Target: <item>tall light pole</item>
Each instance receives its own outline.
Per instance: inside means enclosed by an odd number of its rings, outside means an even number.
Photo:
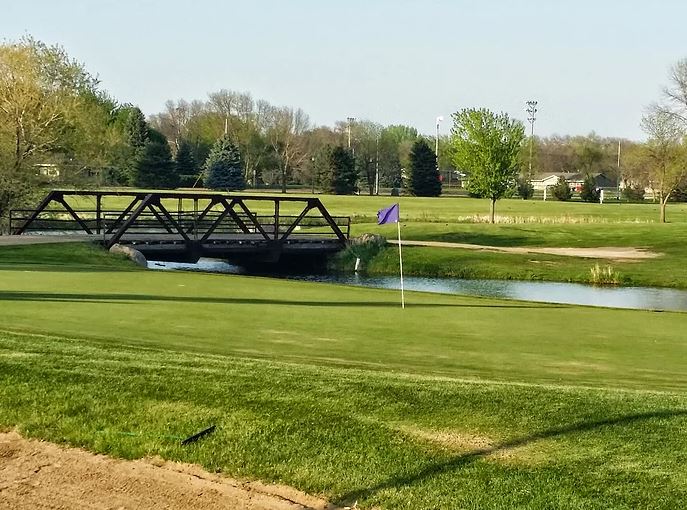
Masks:
[[[532,169],[533,147],[534,125],[536,118],[537,109],[538,101],[531,100],[526,102],[526,111],[528,115],[527,119],[531,127],[529,147],[529,174],[528,176],[531,181],[532,178]]]
[[[619,202],[620,199],[620,195],[621,173],[621,141],[622,140],[618,139],[617,160],[617,197],[616,197]]]
[[[379,196],[379,140],[380,134],[377,130],[376,137],[376,145],[375,168],[375,177],[374,194]]]
[[[348,124],[347,128],[348,134],[348,148],[350,151],[351,147],[351,128],[352,124],[356,119],[353,117],[349,117],[347,118]]]
[[[444,116],[438,116],[436,119],[436,125],[435,146],[435,151],[437,158],[437,166],[438,168],[439,148],[439,133],[440,123],[444,120]]]
[[[437,116],[436,119],[436,128],[435,143],[436,165],[437,171],[440,171],[439,160],[439,133],[440,123],[444,120],[444,116]]]

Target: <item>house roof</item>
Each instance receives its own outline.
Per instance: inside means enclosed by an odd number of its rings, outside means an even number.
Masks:
[[[542,181],[549,178],[554,177],[561,177],[568,181],[583,181],[586,177],[587,173],[575,172],[551,172],[553,173],[540,174],[536,176],[534,180]],[[609,180],[608,179],[603,172],[594,172],[590,174],[595,180],[600,177],[603,179]]]

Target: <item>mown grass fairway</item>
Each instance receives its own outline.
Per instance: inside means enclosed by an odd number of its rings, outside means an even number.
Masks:
[[[402,221],[465,223],[483,222],[488,214],[488,200],[462,197],[423,198],[404,196],[400,197],[384,196],[340,196],[294,192],[289,194],[303,197],[314,196],[320,199],[333,215],[351,216],[354,222],[365,222],[376,221],[376,211],[397,201],[400,205]],[[659,219],[659,205],[652,203],[615,203],[612,199],[603,205],[592,203],[510,199],[497,201],[496,212],[499,220],[509,223],[519,222],[570,223],[609,223],[646,222],[657,223]],[[670,203],[667,209],[667,217],[670,222],[687,222],[687,203]],[[103,197],[103,209],[122,209],[131,202],[131,197]],[[67,201],[76,209],[95,209],[95,200],[83,197],[68,197]],[[251,210],[266,214],[273,212],[265,203],[258,201],[250,203]],[[298,205],[283,203],[281,210],[282,214],[296,214],[300,212]],[[277,192],[257,193],[248,190],[247,194],[278,196]],[[177,200],[170,200],[165,203],[173,211],[177,206]],[[185,200],[185,207],[192,208],[192,200]],[[206,202],[201,200],[199,207],[203,207]]]
[[[686,314],[586,308],[419,294],[408,295],[409,308],[402,312],[395,292],[256,278],[136,270],[117,259],[100,268],[84,264],[94,251],[84,245],[1,248],[0,258],[0,427],[18,427],[25,434],[129,458],[153,454],[199,464],[231,475],[282,482],[342,502],[385,508],[680,508],[687,497],[687,371]],[[217,433],[192,446],[180,447],[177,440],[210,424],[218,425]]]

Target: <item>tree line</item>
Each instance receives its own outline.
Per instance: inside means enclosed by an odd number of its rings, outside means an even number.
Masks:
[[[273,105],[248,93],[223,89],[209,94],[206,99],[167,101],[163,111],[146,117],[138,107],[113,99],[82,64],[71,59],[61,47],[47,45],[28,36],[19,41],[0,44],[0,218],[6,217],[7,211],[30,201],[41,183],[41,169],[57,168],[64,184],[132,186],[150,188],[203,187],[238,190],[247,187],[268,187],[284,191],[291,185],[332,193],[377,193],[381,187],[421,196],[438,196],[457,173],[469,174],[468,190],[472,195],[490,198],[492,220],[496,200],[519,192],[526,199],[529,179],[529,151],[522,121],[482,109],[467,109],[454,113],[452,133],[436,140],[439,152],[434,151],[434,138],[421,135],[414,127],[403,125],[384,126],[369,120],[349,118],[332,126],[315,126],[303,109]],[[585,137],[538,137],[533,140],[532,173],[576,172],[590,175],[598,171],[636,191],[648,186],[657,190],[665,219],[665,203],[685,186],[685,137],[687,121],[687,60],[676,64],[662,102],[649,107],[642,123],[649,139],[644,143],[598,137],[593,133]],[[623,150],[622,166],[617,163],[618,142]]]

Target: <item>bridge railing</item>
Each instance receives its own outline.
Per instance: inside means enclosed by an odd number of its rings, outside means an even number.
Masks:
[[[26,233],[55,234],[85,234],[101,238],[107,246],[136,238],[145,238],[162,242],[188,242],[230,241],[232,236],[254,236],[259,240],[270,243],[287,243],[293,240],[332,239],[344,244],[350,236],[350,217],[332,217],[318,198],[285,196],[243,196],[213,193],[126,191],[74,191],[54,190],[48,194],[36,209],[18,209],[10,211],[10,228],[15,235]],[[129,203],[122,211],[102,208],[102,198],[116,195],[119,200],[129,198]],[[66,198],[70,196],[84,197],[97,205],[95,209],[80,209],[72,207]],[[280,210],[283,203],[288,203],[290,212],[302,208],[299,214],[281,214]],[[260,213],[251,211],[247,204],[259,204]],[[273,214],[264,214],[265,209],[273,209]],[[192,211],[183,206],[193,205]]]
[[[242,236],[251,235],[271,240],[286,233],[299,217],[294,215],[255,215],[237,214],[235,219],[228,216],[223,217],[221,212],[213,211],[200,218],[198,214],[187,212],[175,212],[173,216],[177,225],[194,241],[201,241],[209,239],[230,241],[233,236]],[[156,241],[172,240],[182,237],[170,223],[161,220],[158,214],[146,212],[138,215],[128,226],[124,235],[118,240],[123,243],[131,239],[144,238]],[[306,217],[301,219],[290,234],[290,238],[300,238],[337,239],[337,235],[332,229],[330,223],[322,217]],[[103,239],[107,241],[114,235],[120,225],[127,220],[129,216],[122,217],[120,211],[104,213],[102,219]],[[330,217],[348,239],[350,236],[350,217]],[[63,224],[56,222],[56,228],[64,228]],[[255,220],[259,226],[253,225],[250,220]],[[202,239],[209,233],[208,239]]]

